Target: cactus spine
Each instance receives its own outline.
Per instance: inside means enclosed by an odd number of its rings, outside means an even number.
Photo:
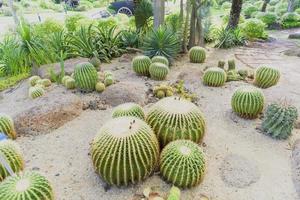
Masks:
[[[268,88],[277,84],[280,78],[280,74],[279,70],[273,68],[267,67],[259,67],[255,72],[255,76],[254,83],[259,87],[264,88]]]
[[[239,87],[234,93],[231,100],[231,103],[233,111],[237,113],[239,115],[244,118],[256,118],[262,111],[264,107],[264,100],[265,102],[264,96],[261,90],[257,88],[253,87]]]
[[[202,113],[198,107],[194,104],[184,99],[180,99],[179,97],[167,97],[162,99],[152,106],[146,118],[147,123],[151,126],[158,138],[161,146],[164,146],[170,142],[174,140],[182,139],[186,139],[191,140],[197,143],[201,141],[204,135],[205,131],[205,121]]]
[[[133,59],[132,63],[132,67],[135,72],[140,75],[145,75],[145,76],[149,75],[149,68],[151,64],[151,59],[147,56],[137,56]]]
[[[224,85],[227,79],[226,74],[226,72],[222,69],[217,67],[213,67],[206,70],[203,76],[203,82],[204,84],[209,86],[218,87]]]
[[[170,182],[176,186],[184,188],[195,186],[200,183],[203,178],[205,171],[205,160],[203,152],[197,144],[191,141],[187,140],[177,140],[168,144],[162,151],[160,158],[160,171],[164,179]]]
[[[125,103],[118,106],[113,110],[112,115],[113,118],[125,116],[130,116],[139,118],[143,120],[145,119],[145,115],[142,107],[139,105],[135,103]]]
[[[75,66],[74,75],[75,83],[78,88],[83,91],[89,92],[95,90],[95,86],[98,81],[98,75],[96,70],[93,65],[87,62],[83,62],[83,63],[78,64]]]
[[[190,62],[195,63],[201,63],[205,62],[206,57],[206,53],[205,49],[199,46],[194,46],[196,47],[193,47],[189,50],[189,54]]]
[[[16,132],[14,127],[14,123],[11,117],[7,115],[3,114],[0,113],[0,132],[6,134],[9,138],[14,139],[16,138]]]
[[[156,62],[157,63],[152,63],[149,68],[149,72],[152,79],[157,80],[164,80],[169,72],[169,69],[165,64]]]
[[[96,171],[108,184],[120,186],[138,182],[149,176],[153,171],[158,162],[159,156],[159,145],[156,137],[151,128],[143,121],[135,117],[119,117],[113,119],[105,124],[100,130],[93,141],[91,151],[93,163]]]
[[[41,86],[37,85],[35,86],[34,86],[30,88],[29,89],[29,97],[33,99],[35,99],[44,95],[45,91]]]
[[[167,66],[169,66],[169,62],[167,58],[163,56],[155,56],[150,60],[152,60],[152,64],[153,63],[157,62],[165,64]]]

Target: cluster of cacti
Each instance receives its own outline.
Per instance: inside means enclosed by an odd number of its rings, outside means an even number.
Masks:
[[[3,114],[0,113],[0,133],[3,133],[9,137],[9,138],[14,139],[16,138],[16,133],[13,120],[10,116]]]
[[[29,97],[33,99],[35,99],[44,95],[45,91],[44,88],[38,85],[34,86],[29,88]]]
[[[159,80],[164,80],[169,72],[169,67],[162,63],[154,62],[156,63],[152,63],[149,68],[149,73],[152,79]]]
[[[26,172],[24,173],[9,177],[3,181],[0,185],[0,199],[3,200],[54,200],[54,195],[52,187],[50,183],[45,177],[41,175],[36,172]]]
[[[112,72],[109,71],[105,71],[104,74],[104,82],[105,86],[109,86],[113,84],[114,82],[114,78]]]
[[[213,67],[206,70],[203,76],[203,82],[204,84],[209,86],[218,87],[224,85],[227,79],[227,77],[226,72],[222,69],[217,67]]]
[[[195,63],[201,63],[205,62],[206,57],[206,53],[205,49],[199,46],[195,46],[193,47],[189,50],[189,54],[190,62]]]
[[[189,101],[193,101],[196,100],[197,96],[196,94],[192,93],[185,88],[184,82],[185,81],[181,80],[179,82],[174,84],[173,86],[175,89],[175,93],[181,98],[185,99]]]
[[[197,143],[201,141],[204,135],[206,127],[204,118],[202,113],[198,107],[194,104],[184,99],[177,97],[165,97],[159,101],[152,106],[146,118],[147,123],[151,126],[158,138],[162,147],[170,142],[175,140],[182,139],[186,139],[191,140]]]
[[[279,139],[287,139],[292,133],[293,128],[296,120],[297,120],[298,116],[298,112],[296,108],[296,107],[284,104],[280,104],[274,103],[270,105],[267,108],[262,125],[262,128],[264,132],[274,138]]]
[[[149,68],[151,64],[152,63],[150,58],[147,56],[146,56],[140,55],[142,56],[137,56],[133,59],[132,63],[132,67],[135,72],[140,75],[143,75],[148,76],[149,74]]]
[[[231,71],[227,71],[227,79],[226,81],[228,82],[233,81],[237,81],[244,80],[244,78],[235,70],[229,70]]]
[[[104,91],[106,87],[104,83],[100,82],[98,82],[95,87],[96,91],[101,93],[102,92]]]
[[[173,87],[163,83],[164,84],[160,84],[160,85],[154,87],[153,91],[155,96],[159,98],[160,99],[166,97],[172,96],[174,95],[174,91]]]
[[[75,66],[74,74],[74,78],[77,89],[78,88],[83,91],[89,92],[95,90],[96,83],[98,82],[98,76],[97,72],[95,68],[91,63],[87,62],[82,62],[84,63],[80,63]]]
[[[51,86],[52,83],[51,82],[49,79],[41,79],[36,81],[36,85],[34,86],[39,85],[43,87],[47,87]]]
[[[237,71],[238,74],[244,79],[245,79],[250,75],[248,70],[242,69],[241,69]]]
[[[0,142],[0,157],[2,157],[6,163],[11,169],[13,173],[17,173],[23,170],[24,168],[24,163],[23,156],[19,147],[18,144],[11,140],[3,140],[1,141]],[[6,168],[5,164],[0,162],[0,182],[10,175],[9,171]],[[0,196],[1,198],[1,193]]]
[[[91,63],[95,68],[101,70],[99,68],[101,63],[100,59],[96,57],[91,57],[93,58],[89,59],[89,63]]]
[[[136,183],[142,180],[151,174],[158,163],[159,157],[159,144],[157,139],[150,126],[140,119],[135,117],[119,117],[113,119],[105,124],[103,126],[93,141],[91,151],[93,163],[96,171],[108,184],[120,186],[123,185],[127,185],[130,183]]]
[[[234,112],[235,112],[242,117],[247,118],[256,118],[262,111],[264,107],[264,102],[265,100],[264,95],[260,89],[253,87],[249,86],[251,87],[241,87],[236,90],[233,95],[231,101],[232,108]]]
[[[61,79],[61,82],[64,86],[66,82],[66,80],[67,80],[73,77],[70,77],[72,76],[66,75]]]
[[[139,105],[135,103],[125,103],[118,106],[113,110],[112,115],[113,118],[127,116],[135,117],[139,118],[143,120],[145,119],[145,115],[142,107]]]
[[[175,186],[172,186],[169,193],[167,200],[180,200],[181,192],[179,188]]]
[[[255,76],[254,83],[259,87],[264,88],[268,88],[277,84],[280,78],[280,74],[279,70],[272,68],[262,66],[264,67],[259,67],[255,72]]]
[[[164,179],[179,187],[185,188],[194,186],[200,183],[204,176],[205,170],[205,159],[204,154],[200,147],[195,143],[191,141],[187,140],[177,140],[168,144],[162,151],[160,158],[160,171]]]
[[[167,66],[169,66],[169,62],[167,58],[163,56],[155,56],[150,60],[152,60],[152,64],[153,63],[157,62],[165,64]]]
[[[37,81],[42,79],[38,76],[31,76],[29,79],[29,83],[31,86],[35,86]]]

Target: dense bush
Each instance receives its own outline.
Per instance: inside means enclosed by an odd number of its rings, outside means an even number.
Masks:
[[[265,23],[268,27],[270,27],[276,23],[278,22],[278,15],[277,17],[276,13],[272,12],[259,12],[256,16],[256,18],[260,20]]]
[[[281,1],[281,2],[275,5],[275,13],[280,16],[281,16],[285,13],[287,12],[288,2]]]
[[[248,19],[242,24],[241,25],[241,29],[242,33],[246,38],[250,40],[257,39],[265,39],[268,37],[266,31],[265,33],[266,24],[260,20],[258,19]]]
[[[168,15],[165,20],[165,25],[173,31],[174,33],[179,31],[180,30],[182,26],[182,21],[181,23],[179,13],[174,13],[169,15]]]
[[[33,28],[33,31],[35,35],[48,37],[48,33],[49,34],[62,31],[64,29],[63,24],[59,22],[56,20],[48,18],[42,23],[35,24]]]
[[[244,14],[246,18],[250,18],[252,14],[258,11],[259,11],[258,7],[252,5],[248,5],[250,6],[245,7],[243,11]]]
[[[226,25],[228,24],[229,20],[229,14],[225,15],[222,17],[223,24]],[[245,20],[245,19],[244,15],[240,15],[239,22],[239,23],[243,23]]]
[[[227,10],[230,9],[232,4],[229,2],[224,2],[222,5],[221,9],[223,10]]]
[[[83,19],[86,19],[86,17],[80,14],[74,14],[76,15],[71,15],[66,17],[65,22],[65,27],[66,27],[68,31],[73,32],[79,27],[80,27],[78,22]]]
[[[240,46],[245,44],[245,39],[241,32],[239,28],[232,30],[234,29],[227,30],[227,29],[223,27],[224,28],[216,29],[214,30],[214,34],[216,39],[216,43],[215,47],[218,48],[229,48],[237,46]]]
[[[289,28],[300,27],[300,15],[294,12],[295,13],[287,13],[282,16],[281,20],[281,24],[283,28]]]
[[[280,2],[280,0],[270,0],[269,5],[274,6]]]

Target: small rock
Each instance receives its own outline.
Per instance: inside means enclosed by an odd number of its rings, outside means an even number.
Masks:
[[[288,38],[291,39],[300,39],[300,33],[293,33],[289,35]]]

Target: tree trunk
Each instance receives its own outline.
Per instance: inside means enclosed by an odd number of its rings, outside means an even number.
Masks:
[[[288,0],[288,12],[294,12],[295,8],[295,0]]]
[[[204,33],[202,25],[202,19],[198,14],[197,16],[197,22],[196,27],[198,35],[196,36],[198,36],[197,45],[203,47],[205,46],[204,37]]]
[[[192,4],[192,10],[190,20],[190,31],[189,42],[189,46],[188,44],[189,48],[190,48],[194,46],[195,46],[196,40],[195,42],[196,37],[195,39],[196,33],[196,13],[197,15],[196,10],[196,5],[194,4]]]
[[[160,25],[164,23],[165,4],[165,0],[154,0],[154,28],[157,29]]]
[[[243,0],[232,0],[232,4],[231,8],[229,21],[227,27],[227,29],[233,29],[237,28],[239,21],[240,15],[242,8]]]
[[[179,17],[181,21],[182,23],[183,21],[183,0],[180,0],[180,13]]]
[[[19,25],[19,21],[17,16],[16,11],[13,5],[13,0],[8,0],[8,4],[11,10],[12,14],[16,27]]]

